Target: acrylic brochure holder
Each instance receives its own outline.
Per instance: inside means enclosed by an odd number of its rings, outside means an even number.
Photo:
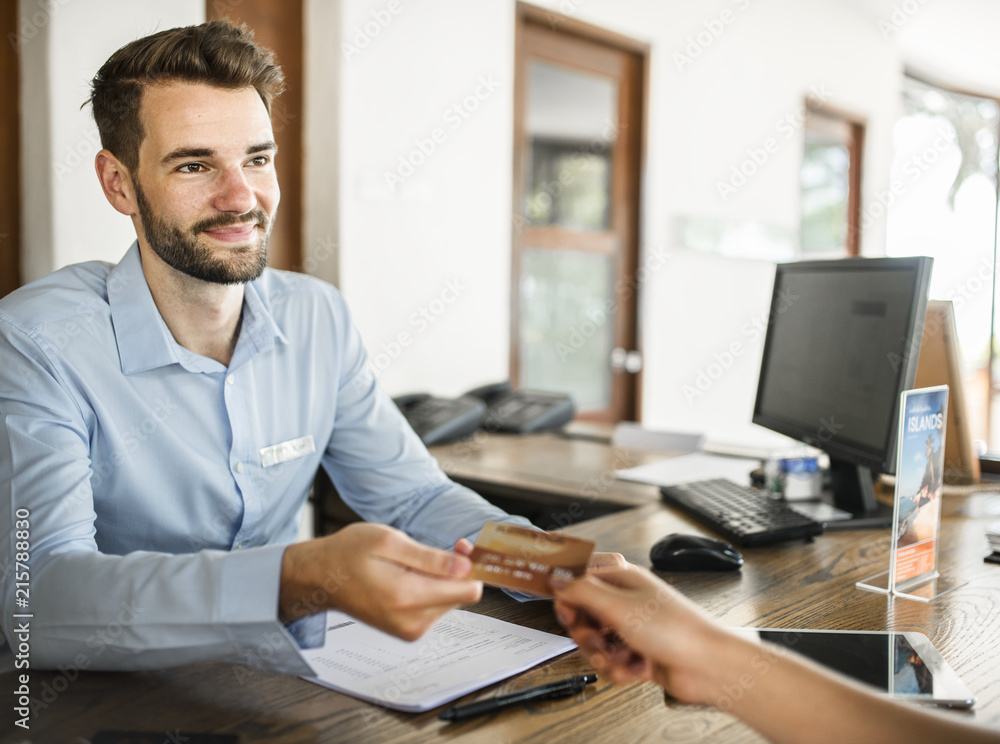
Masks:
[[[928,602],[963,585],[939,574],[937,569],[948,397],[948,385],[904,391],[901,398],[896,466],[896,481],[889,570],[856,582],[860,589]]]

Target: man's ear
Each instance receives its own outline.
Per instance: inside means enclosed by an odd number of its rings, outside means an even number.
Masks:
[[[128,170],[115,155],[106,149],[102,149],[95,157],[95,168],[104,193],[110,204],[118,211],[127,216],[137,215],[138,209],[131,177]]]

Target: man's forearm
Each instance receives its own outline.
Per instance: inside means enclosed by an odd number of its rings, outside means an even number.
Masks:
[[[31,666],[48,669],[66,665],[103,670],[159,668],[198,661],[216,660],[247,664],[295,674],[309,674],[309,668],[299,654],[294,638],[278,623],[276,605],[282,545],[229,553],[211,551],[182,555],[138,552],[124,556],[111,556],[92,551],[68,552],[40,560],[32,573],[31,604]]]

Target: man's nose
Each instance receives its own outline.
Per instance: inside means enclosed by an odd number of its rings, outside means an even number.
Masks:
[[[251,211],[257,206],[257,197],[247,180],[242,168],[230,168],[223,173],[219,184],[219,188],[214,201],[214,207],[221,212],[233,212],[241,214]]]

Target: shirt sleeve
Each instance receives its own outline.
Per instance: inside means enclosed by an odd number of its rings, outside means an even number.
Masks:
[[[392,401],[381,389],[367,362],[367,356],[358,333],[351,323],[346,306],[341,299],[337,314],[344,318],[337,341],[342,361],[335,424],[324,455],[323,464],[344,501],[366,520],[384,523],[405,531],[416,540],[438,548],[450,549],[458,538],[464,537],[474,541],[485,522],[496,521],[531,527],[527,518],[512,515],[493,505],[471,490],[449,480]]]
[[[0,659],[0,667],[9,668],[27,657],[32,668],[55,668],[60,665],[103,670],[157,668],[205,660],[220,660],[295,674],[311,674],[294,637],[276,618],[283,544],[231,552],[207,550],[189,554],[146,552],[112,555],[100,552],[94,497],[91,487],[92,464],[87,412],[74,399],[49,346],[0,320],[0,497],[0,561],[5,569],[0,580],[0,624],[8,647]]]

